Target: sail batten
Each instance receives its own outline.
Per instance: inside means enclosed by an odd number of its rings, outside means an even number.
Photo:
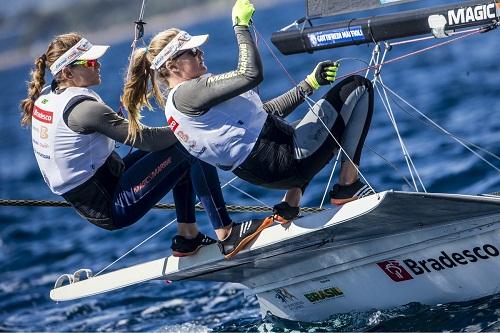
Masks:
[[[384,6],[400,4],[410,2],[421,1],[419,0],[306,0],[307,14],[308,18],[314,18],[337,15],[347,13],[354,12],[382,7]]]

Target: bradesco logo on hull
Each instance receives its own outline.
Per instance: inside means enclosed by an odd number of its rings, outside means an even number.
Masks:
[[[416,276],[436,271],[440,271],[459,267],[489,259],[500,255],[500,251],[494,245],[488,244],[481,246],[475,247],[471,250],[467,249],[460,252],[447,253],[446,251],[441,251],[439,256],[420,260],[410,258],[402,260],[403,264],[396,260],[390,260],[377,263],[378,266],[395,282],[400,282],[410,280]],[[411,271],[414,275],[410,274]]]

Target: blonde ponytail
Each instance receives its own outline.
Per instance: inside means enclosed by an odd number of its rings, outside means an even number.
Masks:
[[[47,56],[44,54],[35,60],[34,68],[31,73],[31,80],[28,84],[28,95],[20,104],[22,113],[21,126],[27,126],[31,125],[31,119],[33,111],[35,100],[39,97],[45,83],[45,78],[44,80],[46,65]]]
[[[21,125],[23,126],[27,126],[31,125],[31,121],[34,105],[36,100],[40,95],[45,83],[45,74],[46,68],[51,66],[56,60],[73,46],[83,37],[76,33],[69,33],[57,36],[54,39],[49,45],[45,53],[36,59],[34,64],[34,68],[31,72],[31,81],[28,83],[27,98],[23,99],[20,104],[22,114]]]
[[[154,98],[159,107],[164,107],[165,103],[161,86],[167,83],[165,79],[169,76],[167,68],[163,67],[157,72],[150,68],[152,61],[167,44],[179,33],[180,29],[172,28],[159,33],[152,39],[148,47],[137,49],[132,56],[130,61],[129,70],[126,81],[124,85],[121,102],[128,112],[129,127],[127,141],[128,143],[133,144],[137,138],[142,136],[140,119],[142,109],[146,107],[151,110],[152,106],[150,102],[150,98]]]
[[[141,118],[141,110],[145,105],[148,109],[152,109],[148,95],[148,83],[152,74],[151,64],[147,57],[147,48],[140,48],[135,51],[131,58],[129,68],[127,79],[124,86],[121,100],[122,104],[127,110],[129,123],[127,141],[128,143],[133,144],[137,138],[137,136],[142,137],[140,120]]]

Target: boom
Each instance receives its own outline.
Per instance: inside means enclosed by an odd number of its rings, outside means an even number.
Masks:
[[[433,29],[437,24],[445,34],[449,32],[471,27],[492,25],[500,22],[500,2],[489,0],[474,0],[451,5],[407,11],[388,15],[349,20],[293,30],[280,31],[273,33],[271,39],[274,44],[284,55],[308,52],[310,53],[318,50],[383,41],[413,36],[436,33]]]

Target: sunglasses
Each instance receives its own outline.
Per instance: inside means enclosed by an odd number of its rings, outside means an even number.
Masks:
[[[172,60],[174,60],[178,58],[184,54],[188,54],[194,57],[195,57],[199,54],[204,54],[204,52],[200,49],[196,47],[190,49],[184,50],[178,53],[172,57]]]
[[[94,59],[95,60],[77,60],[71,63],[70,66],[82,66],[90,68],[97,67],[99,64],[98,60]]]

